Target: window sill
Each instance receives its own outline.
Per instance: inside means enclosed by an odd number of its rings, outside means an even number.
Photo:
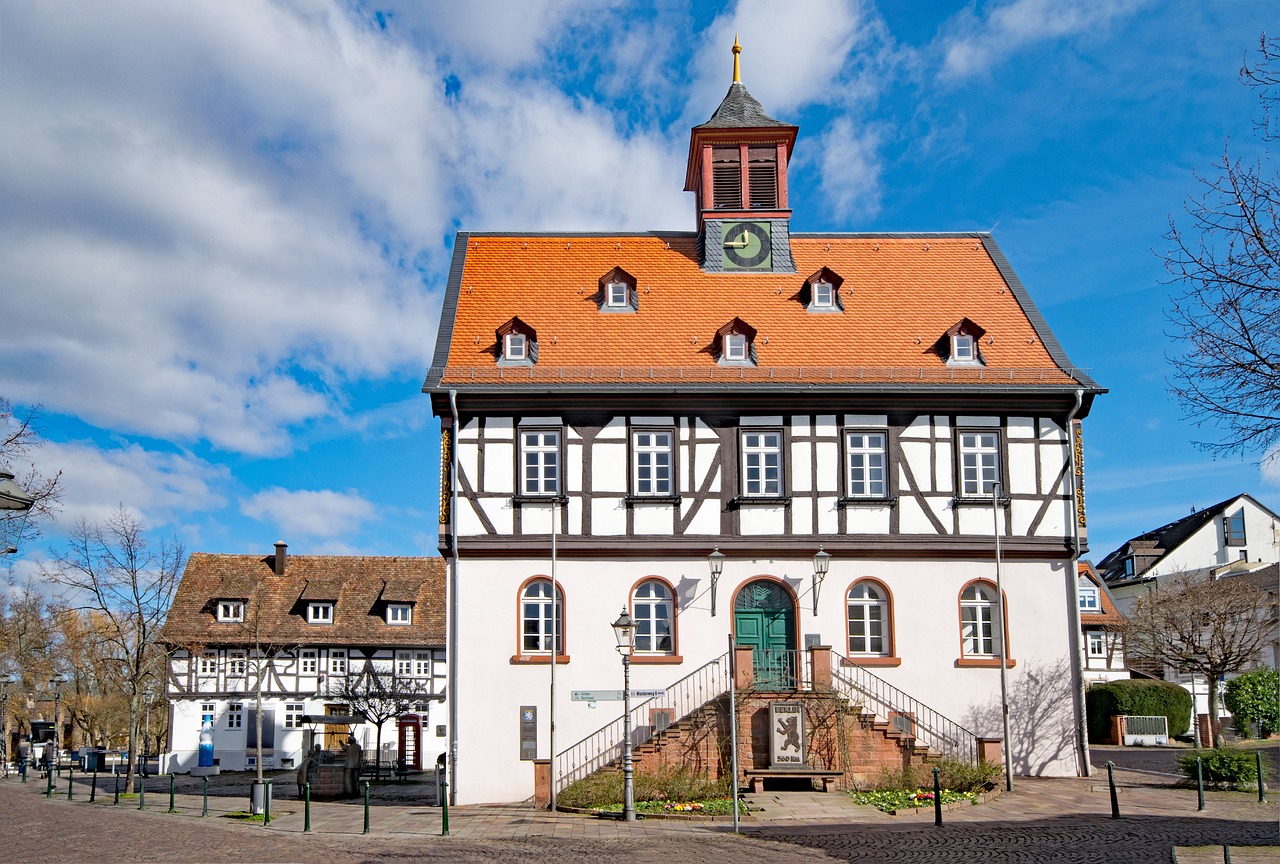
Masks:
[[[558,504],[567,504],[569,500],[567,496],[559,495],[514,495],[511,499],[512,503],[516,505],[527,504],[551,503]]]
[[[625,500],[628,505],[641,504],[662,504],[666,505],[679,504],[682,499],[680,495],[628,495]]]
[[[955,668],[993,668],[997,669],[1001,666],[999,657],[963,657],[955,660]],[[1014,668],[1016,665],[1016,660],[1012,658],[1006,658],[1006,668]]]
[[[954,506],[989,506],[993,503],[990,496],[957,496],[951,500]],[[1001,506],[1009,506],[1011,499],[1009,496],[1003,496],[997,499],[997,503]]]
[[[791,496],[739,496],[732,499],[728,502],[730,507],[753,506],[784,506],[789,504],[791,500]]]
[[[632,653],[631,660],[632,665],[658,665],[679,664],[683,663],[683,656],[674,654],[668,655],[657,654],[649,655]]]
[[[847,659],[849,665],[860,667],[897,667],[901,665],[901,658],[894,656],[848,656]]]
[[[551,656],[546,654],[536,655],[518,655],[511,656],[509,663],[512,665],[551,665]],[[570,662],[570,655],[557,655],[556,660],[556,665],[564,665]]]
[[[896,507],[898,502],[898,496],[891,496],[889,497],[843,497],[837,500],[841,506],[881,506]]]

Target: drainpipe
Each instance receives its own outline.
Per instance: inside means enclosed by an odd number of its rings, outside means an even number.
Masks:
[[[457,493],[458,452],[460,424],[455,389],[449,389],[449,401],[453,427],[450,472],[450,522],[453,559],[453,566],[449,568],[450,579],[448,589],[449,597],[448,658],[449,724],[449,785],[448,796],[451,804],[457,805],[458,785],[457,761],[458,757],[458,631],[458,592],[459,584],[458,575],[459,559]]]
[[[1071,666],[1075,680],[1076,722],[1080,749],[1079,766],[1084,777],[1092,775],[1088,745],[1088,733],[1085,712],[1085,683],[1082,665],[1084,661],[1082,629],[1078,598],[1078,562],[1081,550],[1078,516],[1075,510],[1078,499],[1077,470],[1072,424],[1082,405],[1083,390],[1077,389],[1074,396],[1074,404],[1066,419],[1066,430],[1068,437],[1069,469],[1071,500],[1071,511],[1070,516],[1072,549],[1070,569],[1068,575],[1068,596],[1071,613],[1071,645],[1073,654]]]

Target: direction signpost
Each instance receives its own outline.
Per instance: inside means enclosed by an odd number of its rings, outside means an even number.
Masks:
[[[622,690],[574,690],[572,694],[572,701],[598,702],[605,701],[623,701],[624,694]],[[666,696],[665,689],[630,689],[631,698],[639,698],[643,699]]]

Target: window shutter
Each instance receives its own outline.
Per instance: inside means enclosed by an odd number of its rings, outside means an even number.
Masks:
[[[742,204],[741,171],[739,150],[735,148],[713,148],[713,209],[741,208]]]
[[[776,148],[749,148],[748,155],[749,195],[750,199],[749,206],[753,209],[772,209],[777,207],[777,161]]]

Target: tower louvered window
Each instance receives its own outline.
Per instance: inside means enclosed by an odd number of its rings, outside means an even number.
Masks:
[[[763,148],[751,147],[748,152],[749,206],[754,209],[771,209],[777,207],[777,152],[775,148]]]
[[[712,158],[713,180],[713,209],[736,209],[742,206],[740,150],[736,147],[713,148]]]

